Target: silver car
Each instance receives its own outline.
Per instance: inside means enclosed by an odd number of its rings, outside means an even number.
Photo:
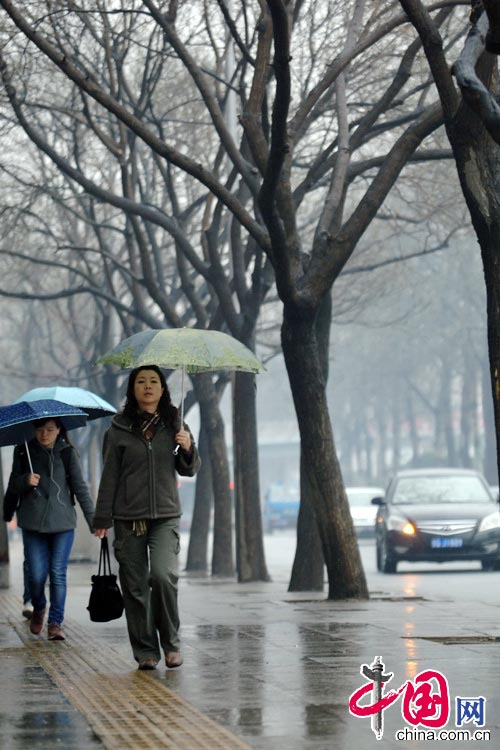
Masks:
[[[355,530],[358,536],[373,536],[375,532],[375,524],[377,509],[371,502],[372,498],[384,496],[384,488],[375,486],[347,486],[346,493]]]

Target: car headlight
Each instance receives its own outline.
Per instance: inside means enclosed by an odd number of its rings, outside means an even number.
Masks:
[[[483,518],[479,526],[479,531],[486,531],[500,527],[500,511],[496,511]]]
[[[416,534],[416,530],[414,526],[408,519],[395,517],[389,517],[387,524],[388,529],[398,531],[408,536],[412,536]]]
[[[407,521],[404,525],[402,529],[401,528],[402,533],[408,536],[412,536],[416,534],[416,530],[413,524],[409,521]]]

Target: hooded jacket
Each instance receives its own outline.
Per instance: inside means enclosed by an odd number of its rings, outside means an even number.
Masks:
[[[40,482],[38,488],[31,488],[28,482],[27,458],[23,446],[17,446],[14,452],[13,465],[8,488],[20,496],[21,500],[16,512],[18,524],[23,529],[45,533],[56,533],[74,529],[77,524],[77,516],[72,495],[75,496],[82,509],[86,522],[92,532],[94,505],[87,486],[83,478],[78,457],[74,448],[60,436],[52,449],[48,449],[42,446],[34,439],[29,442],[28,446],[34,473],[40,474]],[[69,451],[68,474],[61,453],[65,450]]]
[[[112,423],[105,436],[103,449],[104,461],[94,519],[94,529],[111,528],[115,519],[125,521],[179,517],[182,513],[177,487],[176,473],[186,476],[193,476],[199,469],[201,461],[192,435],[192,449],[189,456],[181,449],[174,456],[176,429],[160,422],[151,441],[134,431],[130,419],[121,413],[113,418]]]

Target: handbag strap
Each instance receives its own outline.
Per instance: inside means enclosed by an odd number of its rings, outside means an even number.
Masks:
[[[106,536],[101,539],[101,546],[99,560],[98,575],[101,576],[101,567],[102,569],[102,575],[111,575],[111,570],[109,550],[108,540]]]

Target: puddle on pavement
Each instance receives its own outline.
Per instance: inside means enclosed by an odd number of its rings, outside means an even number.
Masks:
[[[84,750],[103,750],[103,745],[90,729],[83,718],[62,695],[43,669],[37,665],[24,649],[4,648],[5,636],[0,645],[0,667],[4,684],[9,686],[8,691],[3,691],[0,712],[0,747],[15,750],[26,750],[35,747],[39,750],[52,750],[56,747]]]

